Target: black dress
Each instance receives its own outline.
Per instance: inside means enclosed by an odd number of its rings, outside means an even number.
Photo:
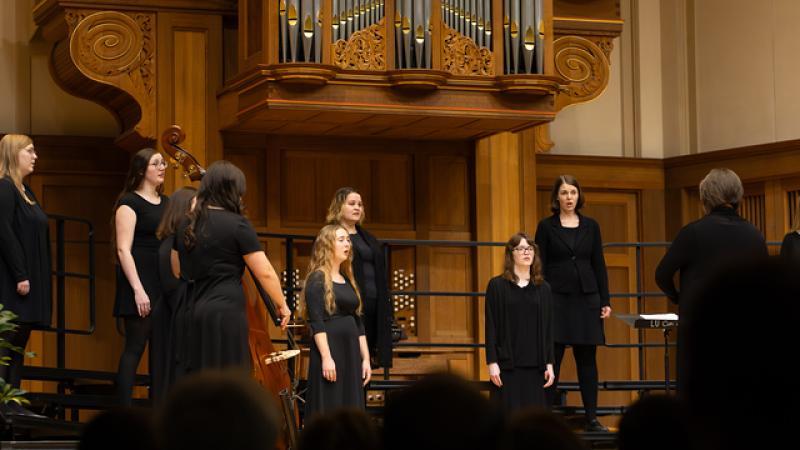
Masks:
[[[0,181],[0,304],[17,315],[17,322],[40,326],[49,326],[51,322],[52,301],[51,286],[50,248],[48,219],[30,189],[25,185],[26,194],[35,204],[31,205],[26,202],[11,180],[3,177]],[[21,296],[16,292],[17,282],[29,280],[31,289],[27,295]]]
[[[591,218],[580,215],[578,228],[569,228],[562,227],[558,213],[539,222],[535,238],[545,277],[552,289],[554,304],[554,338],[556,343],[570,345],[601,345],[605,343],[603,321],[600,317],[602,307],[610,305],[610,300],[606,267],[603,256],[599,225]]]
[[[312,336],[319,333],[326,333],[328,344],[336,369],[336,382],[329,382],[322,377],[322,362],[321,355],[315,341],[312,337],[308,377],[308,388],[305,409],[306,420],[317,414],[343,407],[365,408],[364,391],[362,385],[362,359],[360,349],[359,337],[365,335],[364,327],[360,316],[356,314],[358,299],[352,286],[346,278],[344,284],[333,283],[333,291],[336,308],[333,314],[329,314],[325,308],[324,291],[324,276],[320,271],[309,275],[305,289],[305,299]]]
[[[152,204],[135,193],[127,193],[120,201],[119,206],[124,205],[130,207],[136,215],[136,222],[131,252],[140,281],[151,302],[151,315],[156,314],[156,310],[159,306],[161,295],[160,281],[158,271],[158,250],[161,243],[155,234],[168,200],[167,196],[162,196],[159,204]],[[138,316],[133,289],[119,264],[116,268],[116,291],[114,308],[113,312],[116,317],[133,317]]]
[[[251,362],[248,340],[248,326],[244,293],[241,282],[245,267],[243,256],[263,250],[255,230],[247,219],[238,214],[223,210],[209,209],[207,219],[197,225],[195,232],[197,238],[195,246],[190,250],[186,248],[183,237],[188,220],[181,224],[176,233],[175,248],[179,253],[182,278],[189,280],[184,299],[179,301],[188,302],[186,314],[181,314],[188,322],[185,326],[186,334],[176,343],[179,356],[185,355],[187,370],[193,372],[208,368],[238,367],[249,369]],[[176,330],[184,325],[176,324]]]
[[[164,343],[162,381],[157,384],[160,388],[160,392],[156,393],[156,398],[162,398],[177,378],[186,373],[185,358],[179,359],[175,351],[178,346],[176,344],[182,335],[178,330],[185,330],[186,319],[185,314],[186,284],[185,280],[174,277],[171,267],[171,252],[174,245],[175,234],[163,238],[159,250],[159,278],[162,290],[162,311],[159,322],[152,325],[153,338]]]
[[[377,363],[382,367],[392,367],[392,326],[394,309],[389,294],[386,263],[381,245],[373,235],[359,225],[356,226],[357,233],[350,235],[353,246],[353,275],[362,295],[364,310],[364,323],[370,354],[377,357]]]
[[[486,354],[487,364],[496,363],[500,366],[503,386],[499,388],[493,384],[490,393],[492,398],[507,412],[531,406],[547,406],[544,388],[544,373],[547,364],[554,364],[552,305],[552,299],[549,285],[545,281],[539,286],[530,283],[523,288],[499,275],[491,279],[487,287],[485,309],[486,325]]]

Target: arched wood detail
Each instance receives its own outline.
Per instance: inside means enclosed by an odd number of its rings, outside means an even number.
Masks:
[[[554,50],[556,74],[568,81],[563,90],[557,97],[557,110],[572,104],[586,102],[595,98],[603,92],[608,84],[610,72],[610,64],[608,56],[613,48],[613,44],[610,38],[598,37],[596,42],[586,37],[570,35],[560,37],[554,41]]]
[[[156,124],[155,14],[141,13],[125,13],[114,11],[66,10],[65,17],[68,28],[68,37],[55,45],[51,60],[54,78],[68,92],[97,102],[109,109],[117,118],[122,129],[118,143],[127,148],[136,148],[142,145],[154,143],[157,135]]]
[[[441,26],[443,31],[442,60],[442,66],[443,70],[455,75],[495,76],[495,67],[493,53],[488,48],[480,47],[470,38],[464,35],[442,23]]]
[[[333,44],[333,64],[342,69],[359,70],[370,70],[381,71],[386,70],[386,44],[384,19],[381,19],[378,23],[355,33],[347,40],[339,40]]]

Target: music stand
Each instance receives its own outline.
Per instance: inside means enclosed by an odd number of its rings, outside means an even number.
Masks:
[[[640,314],[615,314],[616,317],[635,329],[659,329],[663,330],[664,342],[664,358],[665,376],[664,380],[665,388],[665,393],[669,395],[670,389],[669,341],[669,335],[672,329],[678,327],[679,321],[676,314],[673,318],[660,318],[644,317]],[[644,316],[660,316],[655,314],[647,314]]]

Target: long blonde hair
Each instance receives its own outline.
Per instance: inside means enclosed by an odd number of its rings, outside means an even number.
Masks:
[[[33,144],[32,139],[26,135],[14,134],[7,134],[0,141],[0,178],[7,177],[11,179],[25,201],[30,205],[36,204],[26,193],[23,183],[23,178],[18,166],[18,156],[21,151],[28,146]]]
[[[312,247],[312,252],[308,270],[308,274],[304,284],[303,297],[304,301],[309,278],[316,272],[322,272],[324,279],[324,293],[325,309],[329,314],[333,314],[336,310],[331,270],[334,254],[334,248],[337,230],[345,228],[338,224],[330,224],[323,227],[316,238]],[[362,301],[358,287],[352,273],[352,252],[349,253],[348,259],[342,262],[340,266],[340,272],[349,279],[358,299],[358,306],[355,313],[361,315],[362,309]]]

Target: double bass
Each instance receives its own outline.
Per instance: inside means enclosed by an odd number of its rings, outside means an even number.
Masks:
[[[263,387],[271,393],[276,402],[281,408],[284,416],[283,433],[279,436],[278,448],[287,449],[296,448],[297,427],[298,419],[295,404],[294,383],[290,376],[289,361],[300,353],[291,330],[287,327],[288,350],[276,351],[272,343],[267,320],[268,315],[275,325],[280,325],[280,319],[274,305],[261,285],[248,269],[241,281],[246,300],[245,304],[249,330],[248,337],[253,378]],[[185,140],[185,134],[179,126],[173,125],[163,132],[161,138],[162,148],[171,159],[176,167],[182,168],[185,175],[192,181],[200,181],[205,173],[205,169],[191,153],[178,145]]]

